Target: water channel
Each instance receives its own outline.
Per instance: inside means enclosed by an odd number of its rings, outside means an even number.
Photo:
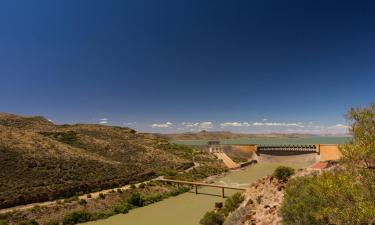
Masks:
[[[160,202],[140,208],[132,210],[127,214],[122,214],[113,216],[107,219],[85,223],[85,225],[198,225],[200,220],[206,212],[212,210],[214,207],[215,202],[222,202],[226,200],[220,197],[221,190],[217,188],[207,187],[198,189],[201,194],[196,195],[196,194],[192,192],[182,194],[178,196],[169,198]],[[215,183],[230,186],[247,187],[256,180],[264,176],[271,174],[280,163],[258,163],[242,169],[230,172],[224,176],[216,180]],[[287,165],[296,168],[302,168],[308,166],[298,163],[288,163],[282,165]],[[235,191],[225,190],[226,197],[232,195]]]

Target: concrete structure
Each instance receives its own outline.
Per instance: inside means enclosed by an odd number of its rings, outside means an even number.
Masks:
[[[341,158],[342,154],[339,149],[338,145],[332,144],[320,144],[316,146],[319,148],[320,161],[322,162],[330,160],[338,160]]]
[[[208,148],[210,153],[214,153],[223,152],[223,148],[221,144],[220,145],[220,141],[208,141]]]
[[[208,143],[208,147],[209,153],[213,154],[220,160],[222,160],[225,165],[230,169],[235,169],[240,167],[240,165],[236,163],[224,152],[224,148],[223,145],[220,144],[220,141],[209,141]]]
[[[244,144],[240,145],[223,145],[218,141],[209,141],[208,149],[209,152],[216,155],[220,159],[230,168],[238,168],[239,164],[235,165],[228,155],[233,155],[237,157],[246,158],[250,161],[252,160],[260,162],[302,162],[311,163],[322,162],[332,160],[339,160],[342,154],[339,150],[338,145],[334,144],[293,144],[295,145],[287,144],[269,144],[271,145],[262,144],[256,145],[252,144],[248,145]]]

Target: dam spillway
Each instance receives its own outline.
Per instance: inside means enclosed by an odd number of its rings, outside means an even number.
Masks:
[[[317,152],[317,148],[318,149],[316,145],[289,145],[286,144],[282,145],[257,145],[256,148],[256,152],[276,151],[280,151],[297,152]]]

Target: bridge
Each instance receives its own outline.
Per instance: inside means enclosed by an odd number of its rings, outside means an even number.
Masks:
[[[163,179],[158,179],[158,181],[170,183],[175,183],[179,188],[179,185],[190,185],[194,186],[195,192],[195,194],[198,194],[198,186],[202,186],[220,188],[221,190],[221,197],[223,197],[224,199],[225,195],[224,190],[227,189],[243,191],[247,190],[247,188],[235,187],[220,185],[203,183],[197,182],[183,181],[179,180]]]

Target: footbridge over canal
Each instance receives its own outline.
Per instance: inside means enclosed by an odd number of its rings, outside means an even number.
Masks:
[[[247,190],[247,188],[235,187],[220,185],[203,183],[197,182],[183,181],[179,180],[163,179],[158,179],[158,181],[177,184],[177,186],[184,185],[190,185],[194,186],[195,192],[195,194],[198,194],[198,187],[201,186],[212,187],[221,189],[221,197],[225,198],[225,189],[229,189],[234,190],[243,191]]]

